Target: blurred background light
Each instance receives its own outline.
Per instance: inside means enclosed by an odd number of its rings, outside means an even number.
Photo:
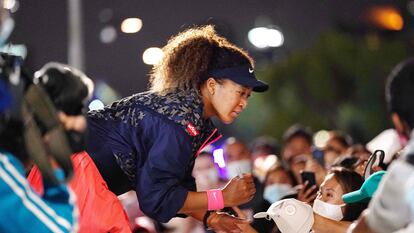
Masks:
[[[100,35],[100,41],[103,43],[107,44],[111,43],[115,41],[117,37],[117,33],[115,27],[111,26],[106,26],[101,30]]]
[[[116,100],[120,99],[121,96],[108,84],[106,82],[99,80],[97,81],[95,81],[95,86],[94,97],[99,100],[103,102],[104,105],[107,105],[111,103]]]
[[[284,38],[282,33],[278,30],[273,28],[261,27],[257,27],[252,29],[248,32],[248,38],[251,43],[256,47],[260,49],[266,48],[269,47],[278,47],[284,44]]]
[[[154,65],[158,63],[162,58],[164,54],[163,55],[163,51],[160,48],[156,47],[151,47],[147,49],[146,49],[143,54],[142,57],[144,63],[150,65]]]
[[[279,30],[275,29],[268,29],[267,32],[268,35],[267,36],[269,37],[268,44],[269,47],[278,47],[282,45],[283,45],[284,39],[283,35]]]
[[[410,14],[413,15],[414,15],[414,1],[408,1],[407,5],[407,9]]]
[[[376,26],[386,30],[398,31],[402,29],[404,25],[404,22],[402,17],[400,13],[395,7],[391,6],[375,6],[370,9],[369,14],[369,18],[372,23]]]
[[[268,46],[267,41],[267,37],[266,39],[267,33],[267,28],[262,27],[258,27],[258,28],[251,29],[248,33],[248,38],[251,43],[258,48],[265,48]]]
[[[9,10],[13,13],[17,11],[19,7],[19,2],[16,0],[4,0],[4,8],[8,9]]]
[[[113,10],[109,8],[104,8],[106,9],[101,10],[99,13],[98,17],[100,22],[105,23],[107,23],[112,19],[113,15]]]
[[[213,152],[214,161],[220,168],[224,168],[225,167],[224,154],[224,150],[220,148],[221,149],[215,149]]]
[[[329,132],[325,130],[321,130],[314,134],[314,143],[317,148],[323,148],[326,144],[330,136]]]
[[[101,100],[97,99],[93,99],[95,100],[91,101],[88,107],[89,107],[89,110],[97,110],[102,109],[104,108],[104,104]]]
[[[123,21],[121,24],[121,31],[125,33],[136,33],[141,30],[141,29],[143,25],[142,20],[138,18],[128,18],[124,20]]]

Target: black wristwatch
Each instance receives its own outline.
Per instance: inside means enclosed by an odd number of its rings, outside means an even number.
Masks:
[[[203,219],[203,224],[205,229],[207,230],[211,230],[212,229],[208,226],[207,221],[210,215],[216,211],[207,211],[204,216]]]

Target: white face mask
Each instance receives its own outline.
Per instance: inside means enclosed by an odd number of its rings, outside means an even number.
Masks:
[[[219,181],[219,178],[217,170],[215,168],[211,168],[203,171],[198,171],[198,172],[194,174],[198,188],[205,189],[216,188],[218,187],[216,187]]]
[[[264,199],[271,203],[271,204],[281,199],[286,196],[296,193],[296,192],[290,185],[286,184],[273,184],[265,187],[264,192]]]
[[[251,173],[252,169],[252,163],[251,161],[246,159],[247,160],[243,160],[235,161],[231,162],[226,165],[227,175],[227,177],[229,180],[233,178],[234,177],[240,175],[237,173],[241,172],[242,174],[245,173]]]
[[[345,206],[345,204],[339,205],[332,204],[325,202],[322,201],[318,199],[315,199],[313,206],[313,211],[318,214],[326,218],[328,218],[334,220],[339,221],[343,219],[343,215],[341,207]]]

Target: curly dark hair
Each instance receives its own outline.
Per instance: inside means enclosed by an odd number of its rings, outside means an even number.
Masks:
[[[212,25],[198,27],[194,27],[186,30],[171,38],[163,49],[164,56],[162,60],[157,64],[153,68],[150,75],[150,90],[155,92],[164,93],[177,90],[199,89],[203,83],[207,80],[209,72],[216,69],[227,68],[248,64],[253,67],[253,59],[242,49],[231,43],[226,39],[218,35]]]

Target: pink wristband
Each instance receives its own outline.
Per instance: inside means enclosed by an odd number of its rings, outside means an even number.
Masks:
[[[207,191],[208,205],[208,210],[219,210],[224,208],[224,201],[222,191],[219,189],[212,189],[214,190],[209,190]]]

